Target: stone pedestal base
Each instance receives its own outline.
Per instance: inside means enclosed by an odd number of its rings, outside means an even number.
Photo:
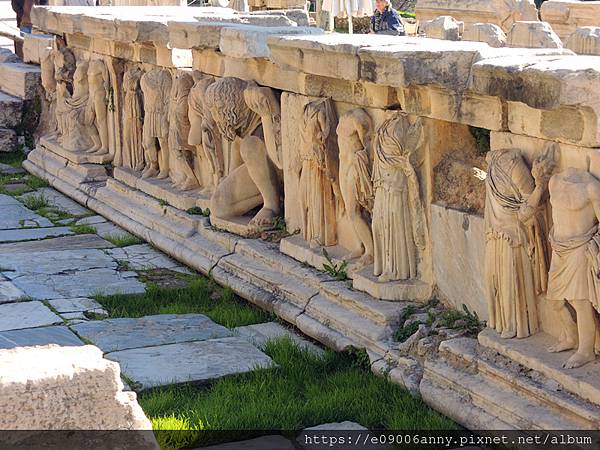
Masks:
[[[142,179],[141,173],[128,168],[119,167],[114,169],[113,175],[115,179],[133,188],[141,191],[176,208],[186,211],[191,208],[198,207],[203,209],[208,208],[210,202],[210,198],[202,192],[201,188],[185,191],[181,191],[174,186],[170,179],[161,179],[152,178]]]
[[[299,234],[282,239],[280,242],[280,251],[285,254],[299,261],[307,264],[319,270],[323,270],[324,265],[334,263],[339,267],[345,262],[347,262],[346,271],[349,278],[352,278],[352,275],[356,269],[356,260],[347,261],[347,256],[350,251],[339,245],[327,247],[321,247],[311,248],[309,244]],[[328,261],[322,249],[325,249],[331,261]]]
[[[547,335],[541,334],[525,339],[501,340],[495,331],[488,329],[479,334],[480,345],[475,339],[461,338],[441,342],[438,357],[426,361],[420,388],[423,399],[434,408],[471,429],[506,429],[529,430],[535,429],[558,430],[597,429],[600,422],[600,412],[598,390],[600,375],[600,364],[596,362],[578,369],[567,370],[559,367],[567,354],[549,355],[545,348],[552,340]]]
[[[210,220],[211,225],[220,230],[226,231],[244,237],[257,237],[260,233],[254,227],[248,226],[253,217],[251,215],[226,219],[216,217],[211,215]]]
[[[105,164],[111,162],[113,158],[113,156],[109,154],[101,155],[97,155],[92,153],[78,152],[71,151],[64,148],[54,140],[46,137],[41,137],[39,143],[39,145],[75,164],[84,164],[88,163],[97,164]]]

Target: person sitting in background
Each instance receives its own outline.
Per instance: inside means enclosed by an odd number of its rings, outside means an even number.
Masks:
[[[371,18],[371,27],[370,34],[376,34],[395,35],[402,36],[406,34],[399,15],[393,8],[391,5],[390,0],[376,0],[376,7],[374,14]]]

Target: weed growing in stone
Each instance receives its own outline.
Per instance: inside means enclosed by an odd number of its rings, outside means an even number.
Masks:
[[[33,189],[31,190],[36,190],[43,187],[48,187],[49,185],[47,181],[43,180],[43,179],[33,175],[28,175],[30,176],[26,177],[25,182],[29,188]]]
[[[125,247],[133,245],[136,245],[144,243],[144,241],[133,235],[128,233],[124,234],[120,233],[109,233],[103,236],[104,239],[110,242],[117,247]]]
[[[48,201],[44,194],[40,193],[35,193],[37,194],[30,195],[23,199],[23,203],[28,209],[36,211],[49,206]]]
[[[200,445],[216,444],[225,441],[248,439],[261,435],[259,430],[297,430],[307,427],[329,422],[355,421],[371,429],[407,430],[452,429],[457,427],[451,420],[432,410],[420,400],[413,397],[402,387],[372,373],[359,362],[356,355],[326,350],[322,357],[300,348],[288,338],[267,342],[265,352],[278,364],[276,368],[258,370],[221,379],[207,387],[188,385],[170,386],[145,392],[139,395],[140,404],[151,420],[159,440],[164,445],[161,435],[169,435],[161,430],[175,427],[192,430],[189,434],[181,431],[179,437],[194,436],[184,443],[188,448]],[[178,441],[162,448],[177,449],[184,447]],[[204,433],[203,430],[229,430],[226,434]]]
[[[70,226],[70,230],[79,235],[82,234],[96,234],[96,228],[90,225],[86,224],[76,224],[78,225],[74,225]]]
[[[343,261],[340,263],[336,263],[334,262],[325,248],[323,248],[322,251],[327,263],[323,264],[323,270],[328,274],[338,281],[343,281],[348,279],[347,272],[348,261]]]

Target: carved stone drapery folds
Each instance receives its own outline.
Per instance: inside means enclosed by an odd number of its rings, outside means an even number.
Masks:
[[[376,132],[374,143],[374,159],[373,178],[375,191],[372,222],[374,246],[374,274],[382,282],[413,279],[418,278],[418,270],[419,252],[424,250],[427,233],[426,222],[414,160],[423,137],[423,130],[420,120],[411,125],[406,116],[398,114],[383,123]]]
[[[169,177],[170,167],[170,158],[168,142],[169,128],[168,114],[169,108],[169,102],[172,85],[171,73],[165,69],[152,69],[144,74],[141,78],[140,84],[144,97],[143,145],[145,153],[146,167],[142,175],[143,178],[154,177],[164,179]]]
[[[169,110],[169,131],[168,142],[171,153],[172,159],[170,174],[172,180],[177,188],[184,191],[198,187],[200,184],[198,176],[194,171],[194,148],[188,142],[188,137],[190,129],[190,124],[188,114],[188,97],[190,90],[194,84],[194,80],[189,72],[178,72],[174,77]]]
[[[371,213],[373,209],[374,194],[372,182],[370,155],[372,141],[373,125],[371,118],[363,109],[354,109],[341,116],[337,128],[337,133],[339,152],[339,179],[341,195],[343,200],[345,212],[361,245],[361,250],[346,256],[351,259],[360,257],[359,265],[364,266],[373,263],[374,250],[372,233],[369,222],[365,218],[363,211]]]
[[[553,227],[550,238],[552,249],[552,257],[548,280],[547,298],[558,315],[561,331],[558,343],[550,348],[551,353],[574,349],[578,350],[562,366],[566,368],[575,368],[594,360],[598,345],[598,326],[596,313],[600,311],[600,235],[599,231],[600,209],[600,182],[585,169],[568,168],[562,172],[551,177],[549,184],[550,200],[552,207]],[[567,301],[576,312],[576,325],[567,307]]]
[[[140,80],[143,73],[140,68],[135,67],[124,72],[123,81],[124,98],[123,107],[123,165],[137,171],[141,171],[145,168],[145,164],[142,135],[143,121],[143,106],[142,95],[140,87]]]
[[[189,93],[188,102],[188,115],[190,126],[188,137],[188,144],[196,147],[196,159],[198,162],[197,166],[204,166],[207,168],[210,178],[205,184],[205,192],[212,194],[212,193],[224,175],[224,159],[222,142],[222,138],[210,113],[205,106],[204,99],[208,86],[215,82],[214,77],[204,75],[198,71],[194,71],[193,75],[195,83]]]
[[[331,246],[337,244],[337,212],[336,203],[341,196],[339,192],[337,146],[333,138],[336,118],[330,99],[320,99],[306,104],[303,111],[302,134],[303,147],[301,151],[302,164],[299,179],[299,197],[302,222],[301,227],[301,233],[303,237],[312,247],[325,246]]]
[[[547,247],[544,243],[547,235],[543,209],[539,205],[547,184],[547,177],[538,176],[539,180],[535,180],[519,151],[514,149],[502,149],[493,151],[488,154],[488,175],[486,179],[486,207],[485,214],[486,236],[486,291],[489,313],[489,326],[496,329],[504,338],[525,337],[538,332],[539,322],[537,307],[537,296],[546,290],[547,254]],[[551,157],[547,154],[534,162],[535,172],[542,174],[551,171]]]

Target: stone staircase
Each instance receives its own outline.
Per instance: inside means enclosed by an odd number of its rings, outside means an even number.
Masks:
[[[420,390],[423,399],[433,407],[471,429],[528,430],[555,430],[596,429],[600,428],[600,407],[597,403],[599,365],[594,363],[570,372],[553,370],[565,358],[564,354],[550,354],[545,352],[545,344],[549,337],[542,335],[522,340],[502,340],[491,330],[484,330],[478,339],[460,338],[442,342],[436,358],[426,360]]]
[[[12,52],[6,49],[0,49],[0,152],[8,152],[15,151],[19,143],[26,144],[28,140],[24,137],[30,135],[34,132],[36,117],[40,110],[39,94],[40,90],[40,69],[38,65],[25,64]]]

